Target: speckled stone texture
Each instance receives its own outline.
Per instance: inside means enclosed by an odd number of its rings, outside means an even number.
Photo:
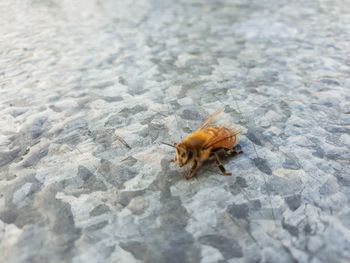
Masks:
[[[288,1],[284,0],[256,1],[136,0],[94,0],[1,0],[0,8],[0,262],[7,262],[223,262],[350,262],[350,6],[347,0]],[[185,169],[179,169],[169,162],[174,153],[173,149],[159,143],[178,141],[189,132],[194,130],[207,115],[222,106],[225,110],[219,121],[238,125],[243,131],[239,141],[245,154],[224,161],[225,166],[233,175],[225,178],[211,162],[205,165],[194,180],[184,181]],[[119,138],[124,139],[132,149],[127,148]]]

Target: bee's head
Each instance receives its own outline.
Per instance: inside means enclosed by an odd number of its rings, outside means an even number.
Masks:
[[[193,151],[187,147],[183,143],[179,143],[175,145],[176,149],[176,160],[180,167],[181,167],[188,163],[193,157]]]

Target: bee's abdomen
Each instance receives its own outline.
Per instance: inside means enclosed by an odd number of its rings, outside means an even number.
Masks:
[[[208,133],[214,137],[217,137],[220,132],[221,128],[217,127],[213,127],[209,128],[206,130],[207,132]]]
[[[232,148],[236,143],[236,136],[235,132],[227,128],[223,127],[212,127],[207,129],[207,133],[210,135],[211,139],[210,138],[211,143],[209,142],[207,143],[212,144],[212,149],[219,148]]]

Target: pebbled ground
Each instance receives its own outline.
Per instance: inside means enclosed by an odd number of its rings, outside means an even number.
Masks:
[[[0,261],[7,262],[319,262],[350,262],[350,78],[350,7],[347,1],[239,1],[173,1],[167,0],[111,1],[2,0],[0,4],[0,149]],[[221,176],[213,164],[207,164],[193,181],[183,180],[186,169],[180,169],[169,163],[174,150],[158,143],[162,141],[177,141],[196,128],[207,115],[221,107],[226,108],[221,120],[235,124],[244,131],[239,140],[245,154],[225,161],[226,168],[234,174],[230,177]],[[123,138],[132,149],[126,147],[118,138]]]

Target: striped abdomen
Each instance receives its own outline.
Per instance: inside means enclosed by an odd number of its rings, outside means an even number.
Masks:
[[[207,140],[205,144],[204,143],[203,148],[210,148],[214,149],[223,148],[231,149],[233,147],[237,144],[237,134],[236,132],[224,127],[211,127],[202,131],[206,133],[209,135]]]

